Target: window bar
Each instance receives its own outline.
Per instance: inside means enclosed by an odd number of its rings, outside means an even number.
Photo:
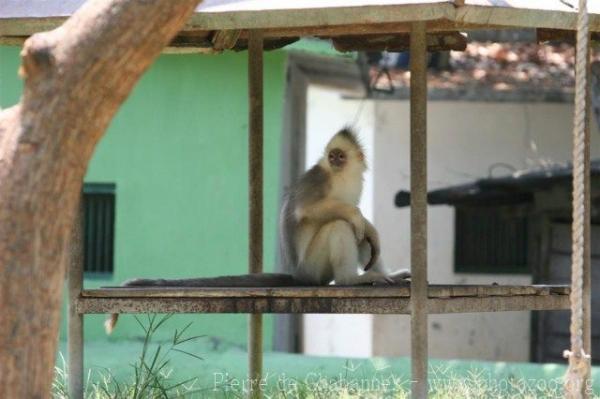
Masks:
[[[94,204],[95,240],[94,269],[95,272],[104,272],[103,263],[103,244],[105,244],[104,240],[103,240],[105,224],[104,215],[104,210],[106,203],[104,196],[100,195],[101,196],[95,196],[93,200]]]
[[[68,312],[68,349],[68,381],[69,397],[72,399],[83,399],[83,314],[77,312],[76,306],[83,286],[83,242],[84,238],[83,229],[84,212],[83,205],[83,196],[81,194],[75,217],[72,236],[72,249],[71,258],[69,263],[68,280],[69,307]]]
[[[111,204],[110,211],[108,218],[108,227],[110,234],[107,246],[108,250],[108,260],[110,267],[109,272],[114,272],[114,267],[115,263],[114,254],[115,227],[116,215],[116,195],[115,195]]]

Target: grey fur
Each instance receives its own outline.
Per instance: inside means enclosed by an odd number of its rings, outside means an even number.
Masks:
[[[254,287],[277,286],[296,286],[303,285],[302,282],[294,279],[290,274],[276,273],[261,273],[257,274],[220,276],[216,277],[197,278],[181,279],[135,279],[129,280],[122,284],[123,287],[218,287]]]
[[[293,270],[297,263],[298,259],[295,246],[295,238],[294,233],[298,230],[297,226],[298,222],[293,214],[297,204],[309,204],[317,202],[326,196],[330,186],[328,173],[318,163],[302,175],[296,184],[292,186],[285,196],[280,216],[280,248],[282,255],[282,259],[287,270]]]
[[[330,177],[328,173],[321,165],[317,163],[300,177],[298,181],[290,188],[285,197],[280,215],[280,249],[285,269],[294,271],[298,261],[298,255],[296,252],[294,233],[298,231],[298,222],[293,214],[298,204],[304,204],[309,205],[317,202],[326,197],[330,188]],[[349,127],[345,127],[337,132],[336,136],[341,136],[355,146],[363,153],[363,148],[354,131]]]

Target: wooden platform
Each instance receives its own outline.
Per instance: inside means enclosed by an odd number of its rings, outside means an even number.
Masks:
[[[350,313],[377,314],[410,314],[410,286],[330,287],[276,287],[254,288],[110,288],[83,290],[75,307],[78,313],[233,313]],[[560,310],[569,308],[569,287],[561,285],[508,286],[504,285],[430,285],[428,292],[428,311],[434,314],[534,310]]]

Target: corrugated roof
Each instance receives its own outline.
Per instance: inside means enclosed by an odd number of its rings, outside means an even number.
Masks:
[[[532,201],[534,192],[550,188],[557,184],[570,184],[572,176],[572,165],[553,165],[545,167],[518,171],[508,176],[479,179],[471,183],[458,185],[431,191],[428,194],[428,203],[432,205],[444,204],[449,205],[481,205],[492,206],[506,204],[526,203]],[[395,198],[395,206],[404,207],[410,205],[410,193],[406,191],[399,191]],[[591,161],[591,176],[600,176],[600,160]]]
[[[370,32],[373,25],[396,24],[395,31],[407,30],[406,24],[413,21],[431,21],[431,28],[452,28],[461,29],[505,26],[524,27],[538,27],[560,29],[574,29],[576,22],[575,0],[354,0],[297,0],[285,2],[280,0],[207,0],[201,4],[188,23],[186,29],[206,30],[239,29],[265,29],[274,30],[271,34],[301,36],[322,33],[332,29],[341,34]],[[85,0],[3,0],[0,4],[0,36],[23,36],[57,26],[80,6]],[[590,30],[600,32],[600,1],[589,1]]]

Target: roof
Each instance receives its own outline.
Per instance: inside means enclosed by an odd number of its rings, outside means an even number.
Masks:
[[[518,171],[508,176],[480,179],[468,184],[453,186],[428,192],[428,204],[433,205],[445,204],[450,205],[480,205],[491,206],[528,203],[532,201],[535,192],[550,188],[557,184],[570,184],[572,175],[572,165],[553,165],[548,167]],[[410,205],[410,193],[406,191],[400,191],[396,194],[395,201],[396,207],[405,207]],[[591,176],[600,176],[600,159],[591,162]]]
[[[465,51],[451,51],[447,60],[448,70],[430,68],[428,75],[429,100],[495,101],[524,102],[572,102],[575,79],[574,72],[575,50],[573,46],[567,43],[545,43],[541,44],[517,42],[509,43],[471,42],[466,47]],[[372,84],[376,90],[371,96],[378,99],[409,99],[410,74],[408,70],[407,57],[394,59],[392,53],[380,62],[379,67],[373,67],[370,72]],[[390,81],[386,75],[380,73],[381,64],[388,68]],[[593,52],[591,61],[600,61],[600,54]],[[394,92],[389,91],[392,83]]]
[[[576,0],[297,0],[290,2],[278,0],[206,0],[198,8],[183,30],[202,31],[264,29],[266,37],[278,37],[321,36],[345,34],[407,32],[414,21],[429,21],[428,29],[445,31],[503,27],[534,27],[574,30],[576,25]],[[0,36],[26,36],[58,26],[82,4],[85,0],[3,0],[0,4]],[[590,30],[600,32],[600,1],[590,1],[588,6],[590,13]]]

